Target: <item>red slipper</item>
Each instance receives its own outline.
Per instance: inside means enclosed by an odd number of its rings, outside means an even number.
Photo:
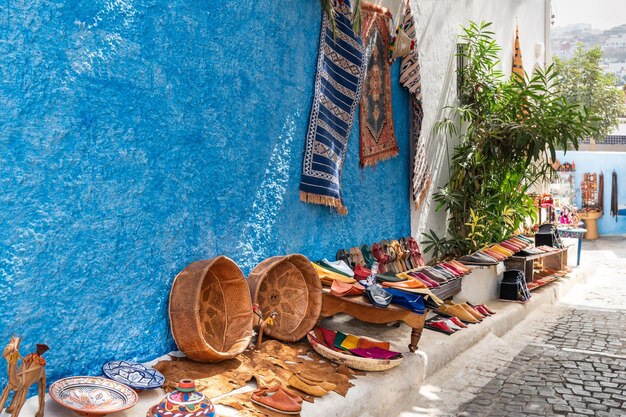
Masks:
[[[450,320],[455,324],[460,327],[465,328],[469,327],[458,318],[456,317],[450,317],[449,320]]]
[[[427,321],[424,326],[425,328],[443,333],[450,335],[456,332],[452,329],[442,320],[430,320],[432,321]]]

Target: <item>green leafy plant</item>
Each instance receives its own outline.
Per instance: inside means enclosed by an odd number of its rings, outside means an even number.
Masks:
[[[562,60],[556,57],[555,64],[559,74],[559,82],[556,87],[560,94],[564,95],[570,102],[578,102],[586,106],[590,114],[597,118],[598,132],[593,136],[595,140],[602,141],[619,125],[619,117],[626,115],[626,106],[624,102],[624,91],[617,88],[618,80],[613,74],[605,74],[600,65],[603,54],[602,50],[599,46],[585,50],[583,44],[578,44],[571,59],[567,60]]]
[[[554,86],[560,78],[554,66],[535,71],[532,76],[522,80],[517,77],[507,77],[499,68],[500,48],[494,40],[489,23],[470,23],[463,31],[460,39],[465,45],[460,52],[467,64],[460,70],[459,100],[457,104],[447,108],[447,114],[437,123],[437,130],[450,138],[458,138],[459,144],[455,147],[450,163],[450,180],[434,196],[438,210],[446,210],[448,217],[447,237],[439,237],[432,230],[424,236],[425,249],[430,250],[436,259],[451,255],[462,255],[482,248],[489,244],[503,240],[522,227],[528,219],[535,220],[536,214],[533,199],[527,194],[532,186],[551,177],[554,171],[547,161],[556,159],[556,149],[578,148],[578,139],[597,133],[597,119],[578,103],[570,103]]]

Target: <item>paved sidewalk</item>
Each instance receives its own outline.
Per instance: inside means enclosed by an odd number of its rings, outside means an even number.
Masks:
[[[585,242],[583,264],[588,274],[586,282],[578,285],[556,305],[537,312],[504,337],[486,339],[459,357],[446,368],[427,380],[420,390],[420,406],[401,414],[402,417],[433,416],[568,416],[626,416],[626,244],[626,238],[607,238],[594,242]]]

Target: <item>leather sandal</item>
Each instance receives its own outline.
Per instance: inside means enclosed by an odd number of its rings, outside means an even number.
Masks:
[[[350,254],[346,249],[340,249],[336,254],[336,260],[338,261],[340,260],[345,262],[350,268],[354,269],[354,262],[351,255]]]
[[[372,264],[377,261],[376,260],[373,255],[369,246],[365,244],[363,245],[362,245],[360,249],[364,259],[366,268],[371,268]]]
[[[388,257],[384,252],[382,247],[377,243],[374,243],[371,248],[373,257],[375,258],[379,265],[379,272],[385,272],[387,271],[386,266],[386,264],[389,258]]]
[[[425,264],[424,260],[423,259],[421,251],[417,242],[412,236],[408,236],[410,237],[407,237],[407,244],[412,253],[412,258],[414,265],[420,266],[424,266]]]
[[[395,251],[391,246],[386,240],[381,240],[380,244],[384,253],[387,257],[386,267],[386,271],[390,271],[394,273],[398,272],[396,264],[396,255]]]
[[[407,238],[400,238],[399,241],[400,246],[404,253],[404,259],[407,266],[409,270],[414,269],[419,267],[419,265],[417,265],[413,264],[412,257],[411,258],[412,253],[407,244],[406,239]]]
[[[398,273],[403,272],[411,268],[408,267],[405,259],[406,255],[400,244],[398,240],[391,240],[390,245],[394,250],[396,257],[396,272]]]
[[[363,255],[360,248],[358,247],[353,247],[349,249],[349,253],[351,257],[353,264],[354,264],[353,268],[356,268],[357,265],[360,265],[362,267],[366,267],[366,263]]]

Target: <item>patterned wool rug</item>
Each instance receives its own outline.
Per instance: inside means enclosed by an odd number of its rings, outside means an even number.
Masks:
[[[363,28],[363,40],[366,47],[366,56],[369,56],[366,74],[360,106],[360,158],[361,166],[374,166],[377,162],[389,159],[398,155],[399,151],[395,135],[392,112],[391,80],[391,66],[388,58],[389,44],[389,21],[391,16],[386,9],[368,4],[362,4]]]
[[[411,140],[415,147],[414,162],[412,184],[412,192],[414,201],[416,208],[419,208],[427,195],[430,189],[432,182],[430,172],[430,167],[426,158],[425,141],[420,139],[423,116],[421,84],[421,79],[419,57],[419,52],[417,46],[402,60],[400,74],[400,81],[402,85],[408,89],[412,96],[411,101]],[[413,40],[414,44],[417,45],[416,33],[414,23],[414,17],[410,5],[410,1],[407,1],[402,28],[406,35]]]
[[[343,204],[340,185],[340,179],[349,137],[354,121],[356,109],[361,97],[366,64],[361,36],[353,32],[351,19],[352,15],[350,0],[344,0],[335,4],[336,33],[334,34],[325,12],[323,16],[313,102],[305,146],[302,175],[300,186],[300,199],[305,202],[335,207],[340,214],[346,214],[347,210]]]

